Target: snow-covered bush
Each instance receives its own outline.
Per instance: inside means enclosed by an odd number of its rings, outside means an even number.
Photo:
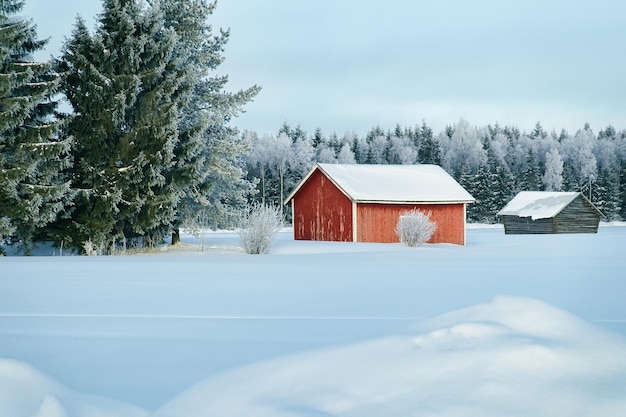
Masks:
[[[283,219],[280,210],[275,207],[266,206],[257,203],[251,206],[245,213],[242,220],[239,232],[240,242],[242,249],[248,254],[264,254],[268,252],[278,232],[283,224]]]
[[[416,209],[404,212],[399,219],[395,231],[401,242],[410,247],[418,246],[427,242],[433,235],[437,228],[437,224],[430,219],[432,212],[430,211],[426,214]]]

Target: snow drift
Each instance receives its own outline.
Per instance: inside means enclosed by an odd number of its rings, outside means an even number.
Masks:
[[[208,379],[188,390],[153,414],[152,417],[267,416],[281,417],[294,416],[497,416],[514,415],[550,417],[592,415],[596,417],[626,415],[626,339],[539,301],[529,299],[498,296],[492,302],[456,311],[419,323],[412,333],[321,351],[296,355],[249,366]]]
[[[147,412],[137,407],[119,402],[98,397],[80,394],[73,391],[41,373],[30,366],[18,361],[0,358],[0,414],[4,417],[145,417]]]

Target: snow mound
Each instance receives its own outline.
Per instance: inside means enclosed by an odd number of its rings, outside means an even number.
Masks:
[[[210,378],[193,387],[154,413],[151,417],[268,416],[280,417],[295,416],[493,416],[514,415],[550,417],[592,415],[596,417],[626,415],[626,338],[597,327],[542,302],[529,299],[498,296],[491,302],[452,312],[417,324],[408,334],[332,349],[297,355],[253,365]]]
[[[5,417],[143,417],[147,415],[146,411],[134,406],[107,399],[76,393],[41,373],[29,365],[10,359],[0,359],[0,416]]]

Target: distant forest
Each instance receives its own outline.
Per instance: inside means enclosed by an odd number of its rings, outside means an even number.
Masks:
[[[252,197],[262,203],[281,206],[287,196],[315,163],[404,164],[436,164],[441,166],[474,196],[476,203],[468,206],[468,221],[494,223],[498,221],[496,214],[519,191],[581,191],[601,210],[608,220],[626,220],[626,130],[618,131],[611,126],[594,133],[588,124],[573,134],[566,132],[546,132],[539,121],[531,132],[523,132],[513,126],[474,126],[463,119],[436,133],[425,121],[420,125],[408,127],[397,126],[392,131],[374,127],[364,137],[351,132],[340,136],[335,133],[326,134],[319,128],[310,134],[285,122],[275,134],[260,135],[256,132],[248,130],[241,133],[241,139],[251,147],[245,162],[248,180],[257,184],[258,193]],[[285,215],[290,216],[290,210],[285,210]]]

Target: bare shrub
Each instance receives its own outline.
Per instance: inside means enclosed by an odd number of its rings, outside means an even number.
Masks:
[[[189,218],[184,225],[185,231],[195,237],[199,241],[200,245],[200,250],[202,253],[205,249],[208,234],[211,229],[211,219],[207,210],[205,209],[201,209],[196,212],[194,216]]]
[[[100,252],[99,249],[95,243],[90,239],[88,240],[83,242],[83,246],[84,254],[87,256],[98,256]]]
[[[279,209],[275,207],[266,206],[257,203],[253,205],[244,213],[239,231],[240,243],[245,253],[250,254],[267,254],[278,232],[283,225],[283,218]]]
[[[419,210],[414,209],[404,212],[399,219],[395,231],[401,242],[410,247],[420,246],[428,241],[436,231],[438,225],[430,219],[432,212],[430,211],[426,214]]]

